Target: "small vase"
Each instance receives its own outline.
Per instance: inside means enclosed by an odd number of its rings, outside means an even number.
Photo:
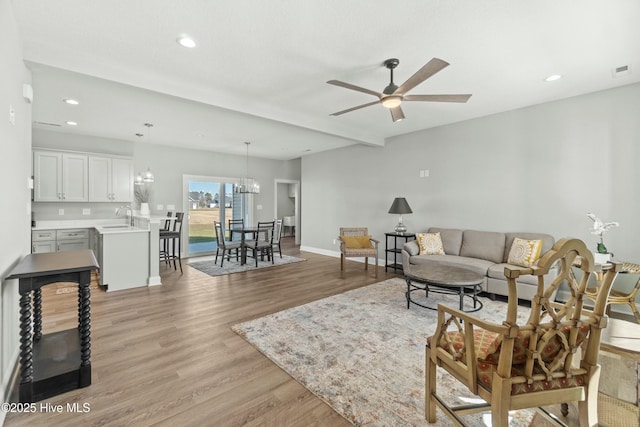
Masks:
[[[149,205],[148,203],[141,203],[140,206],[140,214],[144,216],[148,216],[150,214]]]

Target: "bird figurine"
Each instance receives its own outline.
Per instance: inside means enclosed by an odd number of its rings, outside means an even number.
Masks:
[[[600,241],[597,245],[597,253],[608,253],[607,249],[603,243],[603,234],[611,228],[620,226],[618,222],[610,222],[606,223],[597,217],[592,213],[587,213],[587,217],[591,219],[594,223],[591,233],[600,236]]]

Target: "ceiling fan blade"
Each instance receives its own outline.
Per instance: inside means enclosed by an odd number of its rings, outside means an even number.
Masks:
[[[400,105],[396,107],[390,109],[390,110],[393,122],[402,121],[405,117],[402,109]]]
[[[435,102],[445,102],[466,103],[472,95],[470,94],[458,94],[454,95],[407,95],[403,97],[403,101],[412,101]]]
[[[449,63],[437,58],[433,58],[412,76],[395,91],[394,94],[404,94],[416,86],[432,76],[441,70],[449,65]]]
[[[379,100],[364,104],[354,107],[344,110],[335,113],[329,114],[332,116],[336,116],[344,114],[353,111],[380,103],[382,101]]]
[[[341,87],[364,93],[370,94],[379,98],[383,96],[381,93],[371,90],[354,85],[336,80],[330,80],[326,83]]]

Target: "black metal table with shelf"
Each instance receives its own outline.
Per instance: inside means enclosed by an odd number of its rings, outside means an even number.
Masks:
[[[91,272],[99,267],[92,250],[73,251],[33,254],[27,255],[12,271],[8,279],[18,279],[20,299],[20,361],[19,384],[19,403],[32,403],[78,388],[89,386],[91,381],[90,297]],[[78,282],[78,327],[71,329],[46,334],[42,334],[42,287],[57,282]]]
[[[409,233],[387,232],[385,235],[385,273],[389,267],[393,268],[395,273],[398,269],[402,271],[402,263],[398,261],[398,255],[401,254],[402,248],[404,244],[411,240],[415,240],[416,235],[413,233]],[[393,262],[389,264],[389,254],[393,254]],[[389,239],[393,237],[393,246],[389,246]],[[398,248],[398,239],[401,239],[401,244]]]

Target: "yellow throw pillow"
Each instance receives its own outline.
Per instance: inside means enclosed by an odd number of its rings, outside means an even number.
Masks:
[[[443,255],[445,254],[441,237],[440,232],[434,233],[417,233],[416,238],[420,249],[419,254],[421,255],[425,254],[430,255],[434,255],[438,254]]]
[[[372,236],[369,235],[365,236],[340,236],[345,243],[346,248],[353,249],[366,249],[373,248],[370,240]]]
[[[538,261],[541,252],[542,240],[527,240],[516,237],[514,240],[510,250],[507,262],[510,264],[526,267],[531,267]]]

